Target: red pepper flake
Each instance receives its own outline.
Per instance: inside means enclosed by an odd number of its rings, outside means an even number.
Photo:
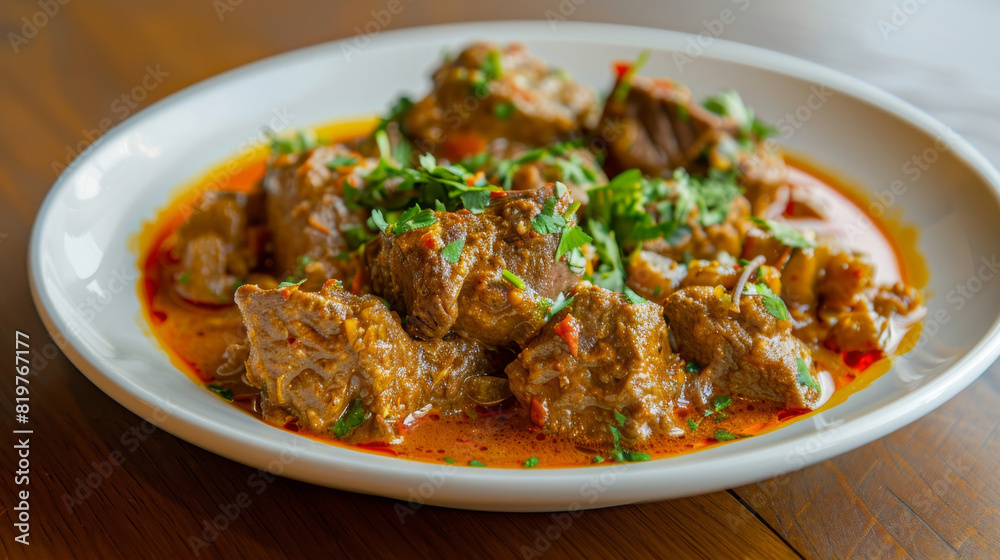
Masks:
[[[540,427],[544,426],[547,416],[547,411],[543,403],[538,399],[533,397],[530,402],[529,411],[529,415],[532,422],[536,425]]]
[[[554,327],[554,332],[566,342],[572,356],[577,357],[578,353],[579,333],[579,324],[571,314],[567,314],[563,320]]]
[[[490,195],[491,199],[500,198],[506,197],[507,195],[506,191],[491,191]]]
[[[631,69],[632,65],[632,61],[624,61],[621,60],[613,62],[613,70],[616,78],[620,80]]]
[[[436,241],[435,237],[433,233],[428,232],[421,236],[421,244],[426,248],[432,250],[436,248]]]
[[[867,352],[857,351],[851,351],[845,352],[842,356],[844,363],[849,367],[860,372],[865,370],[875,362],[883,358],[882,352],[878,350],[865,351]]]

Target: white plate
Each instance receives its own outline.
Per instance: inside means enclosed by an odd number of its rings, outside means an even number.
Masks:
[[[305,481],[343,489],[460,508],[525,511],[599,507],[685,496],[738,486],[794,470],[870,442],[920,417],[964,388],[997,358],[1000,281],[992,280],[1000,248],[1000,176],[979,153],[932,118],[887,93],[839,73],[780,54],[715,39],[701,56],[692,56],[693,36],[643,28],[581,23],[505,22],[428,27],[378,34],[367,44],[355,38],[299,50],[230,71],[165,99],[118,126],[78,158],[51,188],[31,234],[30,267],[33,296],[47,327],[76,366],[113,399],[175,435],[231,459]],[[400,91],[422,92],[442,52],[480,38],[524,42],[535,53],[602,91],[608,87],[611,60],[633,58],[643,47],[654,51],[644,74],[674,76],[702,96],[732,86],[769,122],[785,119],[783,144],[888,197],[895,212],[920,228],[919,247],[931,272],[927,320],[920,348],[896,361],[891,371],[840,405],[774,432],[681,457],[610,467],[529,470],[456,467],[401,460],[326,445],[267,425],[245,414],[197,386],[173,366],[143,323],[135,284],[139,273],[128,240],[167,203],[177,187],[245,147],[265,124],[289,128],[382,111]],[[820,96],[821,84],[837,93]],[[923,170],[910,160],[923,157]],[[797,128],[785,115],[796,115]]]

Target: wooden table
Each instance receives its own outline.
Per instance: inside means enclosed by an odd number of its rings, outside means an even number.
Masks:
[[[967,390],[921,420],[881,440],[821,464],[756,484],[694,498],[587,512],[567,525],[547,514],[492,514],[424,507],[400,523],[392,500],[341,492],[284,479],[273,481],[216,534],[204,529],[246,491],[253,470],[210,453],[153,428],[100,392],[52,346],[30,299],[24,265],[31,221],[60,166],[107,128],[155,100],[219,72],[279,52],[356,33],[387,2],[376,0],[333,6],[320,2],[281,6],[241,0],[175,0],[154,6],[121,0],[5,0],[0,9],[6,43],[0,53],[0,338],[12,353],[15,329],[30,334],[40,374],[32,378],[33,426],[30,547],[13,542],[13,445],[3,448],[1,548],[9,558],[193,558],[192,535],[205,540],[197,555],[209,558],[322,557],[532,557],[787,558],[1000,557],[1000,367],[995,365]],[[944,3],[904,1],[818,3],[811,8],[790,1],[761,7],[744,0],[660,5],[579,0],[509,0],[496,4],[414,1],[385,25],[389,28],[470,19],[559,17],[640,24],[700,32],[727,7],[744,6],[720,36],[808,57],[877,83],[934,113],[978,145],[995,162],[1000,161],[1000,72],[997,4],[968,0]],[[168,74],[132,108],[122,100],[153,66]],[[13,376],[7,373],[0,400],[5,427],[13,416]],[[87,475],[107,471],[87,498],[68,506],[66,495],[86,487]],[[122,438],[129,433],[143,440],[134,450]],[[122,466],[101,465],[121,456]],[[558,534],[551,544],[539,535]]]

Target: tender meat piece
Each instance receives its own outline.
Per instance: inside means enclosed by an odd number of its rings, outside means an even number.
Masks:
[[[809,348],[793,335],[791,322],[774,317],[766,310],[761,296],[745,295],[741,298],[739,312],[735,311],[728,291],[717,287],[697,286],[682,289],[671,294],[664,302],[664,312],[675,337],[678,352],[686,360],[695,362],[704,368],[696,383],[701,384],[700,393],[705,399],[715,391],[757,399],[771,400],[792,408],[814,408],[821,394],[800,381],[798,359],[812,371],[813,363]]]
[[[904,330],[921,318],[924,312],[920,295],[914,288],[900,284],[889,286],[873,285],[874,265],[865,255],[826,245],[813,248],[793,251],[782,272],[782,296],[787,302],[795,324],[796,335],[807,343],[817,346],[822,345],[837,351],[848,352],[891,351]]]
[[[736,171],[739,184],[744,188],[746,197],[750,202],[755,215],[761,215],[768,206],[778,198],[779,190],[787,184],[788,167],[773,141],[750,143],[738,141],[727,132],[719,134],[708,153],[708,161],[712,168],[728,171],[732,169]]]
[[[596,133],[607,143],[606,167],[611,175],[636,167],[646,175],[667,176],[674,170],[681,167],[687,168],[724,133],[735,134],[738,128],[737,123],[730,118],[717,115],[699,105],[688,88],[669,79],[634,76],[623,100],[613,93],[608,98]],[[619,91],[621,77],[613,90]]]
[[[261,197],[259,192],[207,191],[194,208],[190,216],[178,229],[176,242],[169,253],[177,262],[177,267],[171,267],[176,292],[183,298],[196,303],[216,305],[232,303],[235,290],[257,265],[263,234],[258,222],[261,213]]]
[[[377,296],[352,296],[330,281],[318,292],[306,292],[293,287],[265,291],[249,284],[237,291],[236,300],[247,326],[250,348],[246,377],[249,383],[261,388],[265,415],[282,424],[285,410],[297,417],[300,428],[316,433],[329,433],[355,399],[361,399],[366,421],[347,436],[348,441],[388,440],[395,433],[397,424],[428,404],[446,408],[462,401],[464,379],[485,371],[486,361],[481,345],[461,338],[414,341],[403,331],[398,317]]]
[[[434,72],[432,92],[408,111],[403,122],[403,128],[421,151],[429,151],[455,161],[480,152],[492,141],[501,139],[530,146],[542,146],[561,138],[579,134],[586,124],[596,120],[597,112],[596,99],[592,90],[575,82],[564,73],[549,67],[543,60],[529,53],[522,45],[514,44],[503,48],[487,43],[475,43]]]
[[[727,290],[733,289],[737,283],[743,269],[742,265],[730,260],[725,262],[704,260],[693,260],[686,265],[653,252],[644,250],[633,253],[627,263],[628,275],[625,283],[637,293],[647,299],[659,301],[680,288],[692,286],[722,286]],[[758,270],[754,281],[764,281],[776,293],[781,293],[781,273],[775,268],[768,266],[762,266]]]
[[[263,181],[267,196],[266,202],[267,218],[274,244],[274,254],[276,267],[282,276],[309,277],[317,289],[326,279],[334,278],[350,282],[357,269],[357,262],[345,257],[352,249],[348,236],[351,230],[362,231],[368,216],[359,208],[351,208],[345,199],[345,184],[356,189],[363,189],[364,177],[378,162],[374,160],[361,158],[359,154],[343,146],[332,146],[320,146],[305,154],[280,156],[274,160]],[[355,163],[332,169],[327,164],[339,156],[342,162],[353,158]]]
[[[643,249],[680,261],[694,259],[714,260],[719,258],[723,253],[734,257],[741,254],[746,236],[752,225],[750,221],[750,206],[747,200],[740,195],[732,200],[729,212],[720,223],[704,226],[696,208],[687,221],[688,232],[668,241],[661,237],[643,243]]]
[[[544,324],[544,307],[540,298],[553,299],[579,282],[580,274],[572,272],[563,255],[558,262],[555,257],[561,236],[559,232],[542,235],[533,229],[532,221],[541,211],[546,201],[556,196],[555,186],[550,185],[530,191],[508,191],[504,197],[494,198],[484,214],[437,212],[437,222],[427,227],[408,231],[400,235],[382,234],[366,246],[366,258],[374,291],[389,300],[394,308],[406,313],[407,332],[423,339],[439,338],[450,330],[493,347],[526,343]],[[442,255],[442,249],[464,238],[464,247],[457,263],[452,263]],[[567,192],[555,201],[555,214],[565,213],[573,202]],[[506,269],[524,281],[526,289],[520,289],[501,276]]]
[[[639,443],[658,433],[668,433],[676,429],[672,411],[685,379],[684,362],[670,350],[667,327],[660,307],[651,303],[629,304],[621,294],[583,283],[570,305],[554,317],[506,369],[511,390],[522,405],[528,408],[535,423],[550,431],[567,435],[579,443],[594,446],[608,446],[613,440],[609,425],[618,426],[615,410],[627,417],[620,431],[626,439]]]

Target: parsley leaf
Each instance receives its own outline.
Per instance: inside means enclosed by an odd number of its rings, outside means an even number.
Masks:
[[[352,402],[347,409],[336,422],[332,428],[333,435],[340,439],[362,424],[370,417],[370,413],[364,410],[362,403],[362,399],[359,397]]]
[[[278,289],[282,288],[295,287],[299,286],[307,280],[303,278],[303,279],[296,282],[284,281],[278,284]]]
[[[450,457],[445,457],[444,456],[443,461],[449,464],[455,464],[455,459]]]
[[[233,400],[233,394],[231,389],[225,388],[219,385],[211,384],[206,387],[210,390],[215,393],[225,400],[232,402]]]
[[[484,467],[485,465],[484,463],[478,460],[470,460],[468,463],[469,466],[476,467]]]
[[[419,204],[417,204],[402,213],[397,221],[390,227],[393,234],[400,235],[411,230],[418,229],[429,226],[437,222],[437,218],[433,210],[420,208]]]
[[[496,117],[501,120],[507,120],[515,110],[514,104],[510,103],[501,103],[493,106],[493,112]]]
[[[717,441],[722,442],[731,441],[737,439],[737,435],[722,429],[716,429],[714,433],[714,437]]]
[[[465,243],[465,237],[452,242],[447,245],[441,250],[441,254],[444,259],[454,264],[460,260]]]
[[[765,282],[757,282],[759,283],[747,285],[752,287],[751,291],[763,297],[763,304],[768,313],[780,320],[788,320],[789,318],[787,307],[782,299],[772,291],[770,287]]]
[[[698,424],[693,421],[692,419],[688,419],[687,421],[687,425],[689,429],[689,431],[694,432],[698,429]]]
[[[714,397],[713,402],[713,412],[719,412],[723,410],[732,404],[732,400],[730,396],[724,395]]]
[[[490,189],[484,189],[470,190],[464,192],[460,195],[460,199],[464,207],[469,210],[474,214],[479,214],[483,213],[490,203],[491,195]]]
[[[626,300],[631,304],[639,304],[648,303],[648,300],[640,296],[632,290],[626,286],[622,292]]]
[[[797,379],[798,383],[816,391],[820,391],[820,387],[804,360],[801,357],[797,359],[797,366],[798,372]]]
[[[752,135],[761,140],[774,133],[774,129],[764,124],[757,119],[754,110],[746,105],[738,93],[731,89],[725,89],[705,100],[703,106],[714,113],[732,118],[738,126],[742,137],[748,138]]]
[[[756,225],[772,233],[779,242],[789,247],[796,248],[812,248],[816,246],[816,243],[808,238],[801,232],[788,224],[751,216],[751,221]]]
[[[571,304],[575,298],[575,296],[567,298],[561,292],[557,297],[555,301],[550,303],[544,318],[546,322],[559,313],[562,309]]]
[[[615,419],[619,426],[623,426],[627,419],[627,417],[619,411],[618,410],[614,410]]]
[[[379,209],[373,209],[371,215],[371,219],[375,226],[383,233],[388,233],[389,225],[385,219],[382,213]]]
[[[544,203],[540,213],[531,221],[533,229],[541,235],[553,234],[559,232],[567,223],[563,216],[555,213],[555,207],[557,200],[556,196],[551,196]]]
[[[333,170],[343,167],[355,165],[358,161],[358,158],[345,154],[339,154],[325,164],[327,167]]]
[[[595,455],[593,459],[593,463],[598,464],[598,463],[602,463],[606,460],[600,455]]]
[[[700,366],[695,362],[687,362],[685,365],[685,371],[688,373],[699,373],[701,370]]]
[[[538,465],[539,461],[540,460],[536,457],[532,457],[530,458],[524,462],[524,467],[527,468],[533,468]]]

